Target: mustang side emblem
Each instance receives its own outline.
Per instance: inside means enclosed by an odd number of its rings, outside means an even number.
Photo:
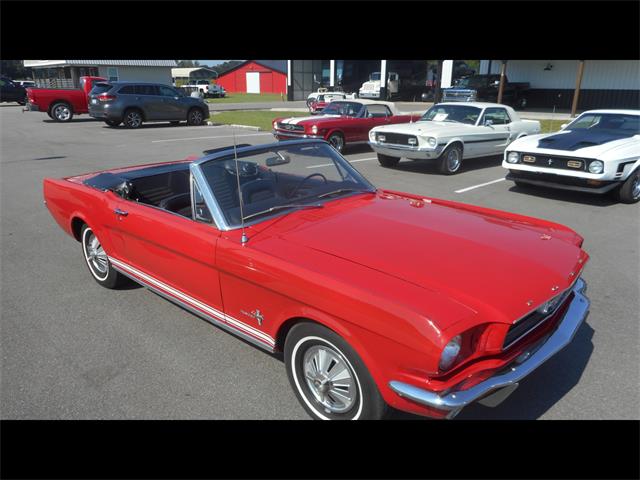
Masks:
[[[239,311],[245,315],[255,319],[261,327],[264,317],[262,313],[261,313],[259,309],[257,309],[249,313],[244,310]]]
[[[550,235],[546,234],[542,234],[540,238],[542,240],[550,240],[552,237]]]

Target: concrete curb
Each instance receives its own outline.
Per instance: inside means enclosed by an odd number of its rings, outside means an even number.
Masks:
[[[207,120],[207,125],[210,126],[224,126],[236,128],[240,128],[255,131],[261,131],[263,130],[259,127],[245,125],[231,124],[226,124],[208,121]]]

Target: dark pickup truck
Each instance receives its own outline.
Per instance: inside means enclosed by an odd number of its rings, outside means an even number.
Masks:
[[[462,79],[454,87],[443,89],[443,102],[460,102],[479,101],[496,102],[500,83],[500,74],[479,74]],[[525,108],[527,103],[526,95],[531,85],[526,82],[509,82],[507,77],[505,77],[503,92],[502,102],[517,108]]]

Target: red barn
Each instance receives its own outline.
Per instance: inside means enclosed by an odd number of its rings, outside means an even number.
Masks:
[[[248,60],[219,75],[216,81],[217,84],[222,86],[227,92],[234,93],[273,93],[286,95],[287,91],[287,60]]]

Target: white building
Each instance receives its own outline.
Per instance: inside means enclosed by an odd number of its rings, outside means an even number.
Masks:
[[[172,74],[171,69],[177,66],[175,60],[24,60],[24,66],[32,68],[34,79],[39,86],[74,88],[79,87],[79,77],[84,76],[98,76],[106,78],[111,81],[129,81],[150,82],[171,85],[172,81]]]
[[[640,109],[640,60],[585,60],[579,90],[577,110],[581,111],[599,108],[623,108]],[[571,109],[578,80],[580,60],[507,60],[505,74],[510,82],[529,82],[531,90],[527,94],[527,108],[546,108]],[[500,74],[503,60],[481,60],[479,73],[484,74],[489,73]]]

